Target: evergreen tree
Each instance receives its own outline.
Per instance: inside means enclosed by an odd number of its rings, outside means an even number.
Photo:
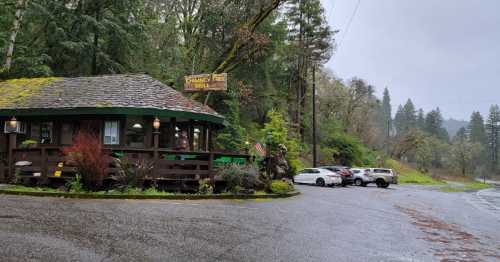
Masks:
[[[499,161],[499,157],[498,157],[500,149],[500,109],[498,105],[491,106],[488,118],[486,122],[486,130],[487,136],[488,152],[490,156],[490,167],[493,172],[496,172],[498,169]]]
[[[325,16],[325,11],[321,4],[321,0],[289,0],[287,6],[285,17],[288,23],[289,29],[289,39],[292,44],[290,49],[291,53],[294,57],[292,59],[296,61],[293,69],[295,78],[292,81],[295,91],[295,109],[289,108],[295,112],[290,112],[293,117],[293,124],[303,140],[304,136],[304,120],[306,108],[306,99],[308,91],[307,84],[308,77],[312,71],[312,67],[328,61],[332,53],[332,39],[335,32],[331,30]]]
[[[136,70],[133,56],[138,49],[138,41],[143,38],[142,25],[139,21],[141,6],[141,0],[115,0],[103,1],[99,0],[79,1],[47,0],[30,0],[26,8],[22,29],[19,33],[16,42],[16,51],[12,57],[12,66],[9,73],[10,77],[48,75],[52,74],[65,76],[86,75],[132,72]]]
[[[384,90],[381,108],[381,123],[384,136],[385,134],[388,138],[392,127],[392,116],[391,101],[389,91],[386,87]]]
[[[245,130],[241,127],[240,118],[240,107],[239,103],[237,99],[232,98],[224,101],[227,106],[227,112],[223,112],[225,113],[226,120],[228,123],[227,127],[216,137],[216,144],[219,149],[223,151],[234,152],[238,152],[244,149],[244,136]]]
[[[425,130],[425,114],[422,108],[418,110],[417,123],[417,128],[423,131]]]
[[[436,109],[431,111],[426,115],[425,124],[425,128],[424,130],[430,135],[445,141],[449,141],[449,136],[447,131],[443,128],[443,118],[442,116],[439,108]]]
[[[410,131],[416,128],[417,121],[416,110],[415,112],[415,107],[411,99],[408,99],[405,105],[403,106],[400,105],[396,114],[395,119],[395,125],[398,135],[404,135],[408,133]]]
[[[474,143],[478,143],[484,146],[487,144],[486,133],[485,127],[484,120],[480,112],[473,112],[469,123],[468,128],[469,137],[470,141]]]
[[[399,135],[403,134],[404,126],[404,120],[403,109],[402,105],[399,105],[397,111],[395,115],[394,121],[394,125],[397,133]]]

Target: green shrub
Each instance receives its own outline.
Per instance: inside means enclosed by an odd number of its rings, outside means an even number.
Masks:
[[[199,181],[199,184],[198,193],[203,194],[213,194],[213,188],[211,184],[210,183],[210,179],[203,179]]]
[[[111,178],[115,181],[117,188],[123,191],[130,187],[137,187],[141,188],[143,186],[144,180],[146,176],[150,175],[154,167],[154,162],[144,159],[140,159],[136,161],[132,161],[126,158],[118,158],[114,160],[115,166],[119,169],[118,174],[112,176]]]
[[[283,180],[273,180],[271,184],[271,192],[277,194],[282,194],[293,191],[294,189],[292,185],[288,182]]]
[[[74,193],[80,193],[85,192],[84,187],[81,181],[81,176],[77,174],[75,178],[75,179],[72,180],[66,183],[66,187],[68,188],[69,192]]]
[[[348,166],[370,166],[375,165],[378,157],[376,152],[373,151],[368,148],[356,137],[346,133],[342,125],[335,121],[325,121],[320,124],[320,129],[322,129],[322,135],[320,138],[320,151],[323,164],[331,164],[333,163]]]
[[[258,171],[253,167],[249,165],[242,166],[235,164],[229,164],[223,166],[219,169],[218,173],[226,183],[228,191],[235,193],[239,192],[242,189],[256,189],[262,186],[262,184],[258,178]]]
[[[33,145],[37,145],[37,141],[30,139],[26,139],[28,140],[23,141],[20,146],[20,148],[28,148]]]
[[[286,159],[289,165],[289,169],[288,176],[291,177],[296,174],[299,170],[303,168],[302,164],[299,159],[299,153],[300,149],[298,139],[289,135],[288,124],[283,114],[276,110],[272,110],[268,112],[267,116],[269,120],[265,125],[261,132],[264,142],[268,133],[272,134],[271,147],[271,152],[274,153],[278,149],[278,145],[282,144],[287,148]]]

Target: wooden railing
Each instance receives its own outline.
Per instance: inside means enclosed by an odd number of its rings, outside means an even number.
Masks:
[[[142,159],[155,162],[152,174],[146,179],[158,181],[197,181],[201,179],[209,178],[214,184],[217,166],[231,158],[240,164],[250,161],[250,156],[238,154],[231,154],[215,152],[197,152],[177,151],[166,149],[154,149],[120,148],[114,147],[105,149],[116,157],[125,158],[133,162]],[[59,146],[45,146],[34,148],[22,148],[13,149],[13,158],[12,165],[20,161],[29,161],[32,165],[21,167],[10,166],[10,170],[26,177],[35,178],[45,182],[52,180],[68,179],[73,177],[77,171],[75,167],[65,166],[61,168],[57,167],[59,163],[65,163],[65,158]],[[117,173],[118,169],[110,162],[106,171],[108,179],[112,175]],[[56,170],[62,171],[61,176],[55,176]]]

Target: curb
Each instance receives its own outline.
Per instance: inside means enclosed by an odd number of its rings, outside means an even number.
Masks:
[[[248,199],[269,199],[288,198],[296,196],[300,194],[299,190],[283,194],[243,195],[219,195],[221,194],[213,195],[184,195],[180,194],[176,195],[138,195],[96,194],[69,193],[61,192],[36,192],[16,191],[5,189],[0,189],[0,194],[13,195],[18,195],[42,197],[60,197],[65,198],[88,199],[136,199],[141,200],[154,199],[177,200],[188,200],[221,199],[219,200],[228,199],[236,200],[241,199],[243,200]]]

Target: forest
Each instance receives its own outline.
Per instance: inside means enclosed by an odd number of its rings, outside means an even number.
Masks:
[[[294,171],[312,165],[312,82],[314,71],[317,84],[317,135],[319,163],[358,166],[383,165],[388,158],[404,161],[424,172],[474,177],[500,175],[500,107],[493,104],[487,116],[473,111],[468,125],[451,137],[443,126],[443,118],[439,107],[426,113],[409,99],[393,113],[389,89],[385,89],[382,97],[377,97],[376,88],[365,78],[340,79],[324,65],[336,51],[336,38],[339,31],[328,26],[321,0],[35,0],[0,0],[0,79],[54,76],[80,76],[127,73],[145,73],[181,91],[185,75],[208,73],[229,73],[228,91],[223,93],[201,94],[188,94],[199,101],[207,104],[225,116],[228,123],[227,128],[217,136],[216,143],[220,150],[236,151],[255,150],[248,145],[264,142],[267,132],[272,131],[275,143],[285,144],[288,150],[287,157]]]

